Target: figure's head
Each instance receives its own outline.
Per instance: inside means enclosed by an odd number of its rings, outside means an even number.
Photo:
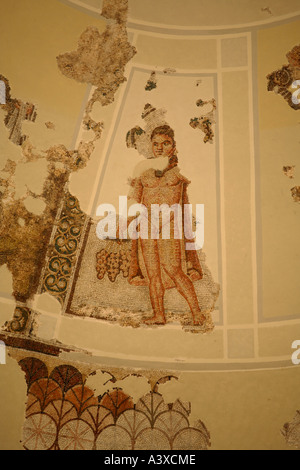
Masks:
[[[176,149],[176,143],[174,139],[174,131],[168,125],[164,125],[154,129],[151,136],[152,148],[153,154],[155,158],[162,157],[172,157]]]

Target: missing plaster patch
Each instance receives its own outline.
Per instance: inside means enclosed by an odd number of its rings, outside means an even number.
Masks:
[[[3,300],[0,300],[0,328],[3,330],[9,323],[13,317],[15,312],[16,306],[14,302],[9,303]],[[0,269],[0,275],[1,273],[1,267]]]
[[[296,203],[297,202],[300,203],[300,186],[297,186],[291,189],[292,197]]]
[[[178,378],[174,376],[169,378],[166,382],[159,386],[159,391],[162,395],[163,398],[166,403],[172,403],[176,401],[179,405],[185,409],[189,415],[190,422],[198,422],[198,415],[194,413],[191,405],[191,401],[193,398],[193,390],[189,387],[186,386],[183,375],[178,377]],[[201,426],[200,421],[199,425]]]
[[[94,394],[100,396],[104,395],[112,386],[112,375],[109,374],[100,370],[96,370],[93,374],[89,375],[86,382],[86,386],[93,390]]]
[[[115,387],[122,388],[133,398],[134,402],[137,402],[140,398],[142,396],[146,395],[150,390],[150,386],[148,380],[144,377],[136,376],[132,375],[128,377],[121,381],[116,382]]]
[[[44,182],[48,174],[48,165],[46,159],[42,159],[37,161],[26,163],[19,163],[16,169],[15,176],[15,198],[18,199],[24,196],[29,192],[35,195],[42,195]]]
[[[177,399],[180,387],[180,378],[174,377],[170,377],[170,379],[166,381],[159,386],[159,391],[162,395],[165,401],[165,402],[170,403]],[[183,400],[187,397],[182,397]]]
[[[66,76],[80,82],[90,84],[96,87],[93,94],[86,107],[83,122],[84,129],[88,131],[92,130],[95,136],[94,141],[101,137],[103,129],[103,122],[96,122],[91,116],[95,104],[99,103],[103,106],[111,104],[120,85],[127,80],[124,74],[126,65],[133,57],[137,51],[129,42],[126,28],[126,22],[128,7],[128,0],[116,0],[115,2],[105,1],[103,5],[103,16],[116,21],[114,24],[107,25],[105,32],[101,34],[96,27],[88,27],[82,34],[79,40],[77,51],[63,54],[57,57],[58,66],[61,72]]]
[[[176,69],[172,68],[167,68],[163,70],[163,73],[167,75],[173,75],[177,72]]]
[[[57,57],[58,66],[61,72],[66,76],[80,82],[91,84],[97,88],[94,94],[94,102],[99,100],[103,106],[112,103],[116,92],[121,84],[126,81],[124,74],[126,64],[132,59],[136,52],[136,50],[128,41],[126,28],[121,24],[116,23],[112,25],[107,25],[106,31],[102,35],[96,27],[88,27],[82,34],[79,40],[77,51],[64,54]]]
[[[156,73],[154,70],[151,74],[150,78],[149,78],[145,87],[146,92],[147,91],[151,91],[157,88],[157,78]]]
[[[61,306],[59,302],[52,296],[47,293],[42,293],[44,294],[39,294],[34,296],[34,298],[31,303],[31,307],[35,310],[52,314],[59,315],[61,314]]]
[[[267,76],[268,83],[267,86],[268,91],[276,93],[277,95],[281,95],[291,108],[295,110],[299,110],[300,108],[299,92],[300,74],[300,45],[296,45],[293,49],[286,54],[289,64],[282,67],[282,68],[275,71]]]
[[[0,74],[0,81],[5,84],[5,89],[6,93],[5,100],[5,104],[0,104],[0,108],[5,111],[6,114],[4,120],[5,125],[9,133],[8,137],[14,144],[18,145],[22,145],[26,139],[26,135],[22,134],[22,125],[24,120],[28,121],[35,122],[37,115],[36,108],[34,104],[22,101],[11,97],[11,90],[9,82],[7,78]]]
[[[292,447],[297,447],[295,448],[300,449],[300,411],[297,411],[293,421],[290,423],[286,423],[281,433],[284,437],[288,445]]]
[[[22,428],[26,414],[26,402],[25,400],[27,392],[26,382],[24,379],[24,374],[15,360],[10,357],[9,352],[6,355],[6,366],[1,366],[1,401],[2,405],[1,428],[0,435],[1,445],[1,449],[20,450],[24,450],[20,442]]]
[[[1,281],[0,290],[3,294],[10,294],[12,291],[12,275],[6,266],[1,264],[1,255],[0,258],[0,277]],[[1,239],[0,241],[0,252],[1,250]]]
[[[26,210],[30,213],[34,214],[35,215],[41,216],[45,210],[46,206],[46,203],[42,200],[29,196],[24,200],[24,205]]]
[[[284,166],[283,169],[284,174],[289,178],[292,179],[294,179],[295,171],[295,166]]]
[[[102,12],[101,15],[106,18],[115,20],[120,23],[126,23],[127,19],[128,9],[128,0],[114,0],[113,2],[110,0],[103,0]]]
[[[212,144],[214,141],[214,136],[213,125],[216,124],[216,116],[215,118],[217,108],[216,101],[213,97],[213,99],[206,101],[199,99],[196,104],[199,107],[204,107],[208,105],[212,105],[212,110],[204,114],[199,117],[192,118],[190,121],[190,126],[194,129],[200,129],[204,134],[204,143],[208,143],[208,142]]]
[[[269,15],[273,15],[273,13],[271,9],[269,8],[271,7],[264,7],[260,9],[262,10],[261,11],[265,13],[268,13]]]
[[[47,128],[47,129],[51,130],[55,130],[55,124],[49,121],[45,123],[45,125]]]

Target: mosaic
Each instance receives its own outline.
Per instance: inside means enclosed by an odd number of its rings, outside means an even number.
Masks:
[[[295,88],[299,88],[300,74],[300,45],[296,45],[291,51],[287,53],[287,57],[289,64],[284,66],[280,69],[272,73],[267,76],[268,82],[268,91],[272,91],[279,95],[281,95],[291,108],[295,110],[300,110],[299,92],[297,90],[295,93]]]
[[[95,396],[92,390],[85,385],[85,379],[77,369],[69,365],[63,365],[55,368],[49,373],[46,365],[38,359],[28,357],[20,361],[20,366],[25,373],[28,389],[28,397],[25,423],[23,429],[23,445],[26,450],[181,450],[207,450],[211,445],[209,433],[204,424],[199,420],[192,427],[189,421],[189,416],[191,412],[191,405],[178,400],[171,404],[166,404],[161,394],[156,391],[152,391],[142,397],[135,403],[125,390],[118,388],[111,388],[101,396]],[[112,387],[114,379],[111,380],[107,387]]]

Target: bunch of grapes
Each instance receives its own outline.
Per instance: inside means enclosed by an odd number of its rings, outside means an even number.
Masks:
[[[96,267],[98,275],[97,276],[99,280],[102,280],[104,277],[106,273],[107,269],[107,264],[108,252],[104,249],[102,249],[96,256],[97,260],[97,264]]]
[[[107,260],[107,271],[109,279],[111,282],[115,282],[116,279],[120,272],[120,254],[118,253],[110,253]]]
[[[129,276],[129,272],[130,266],[131,256],[130,251],[121,250],[120,253],[120,270],[123,274],[124,278],[126,278]]]

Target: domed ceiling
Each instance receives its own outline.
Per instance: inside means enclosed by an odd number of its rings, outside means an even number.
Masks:
[[[208,2],[205,0],[129,0],[129,6],[130,10],[129,21],[131,27],[146,26],[151,26],[154,28],[169,28],[176,27],[180,29],[191,29],[195,28],[204,30],[226,28],[233,28],[260,25],[271,23],[292,17],[300,14],[300,7],[299,0],[211,0]],[[96,14],[101,12],[102,4],[102,0],[60,0],[78,8],[82,8],[91,13]]]

